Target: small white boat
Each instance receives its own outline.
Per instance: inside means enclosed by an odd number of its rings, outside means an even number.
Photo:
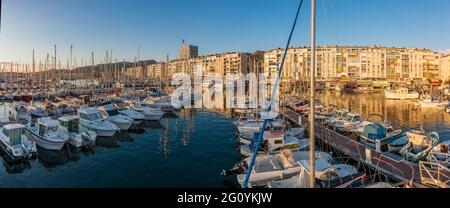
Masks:
[[[10,110],[10,120],[15,121],[28,121],[31,116],[30,112],[28,111],[25,103],[20,101],[21,102],[15,102]]]
[[[442,101],[438,98],[432,96],[432,95],[426,94],[428,95],[423,95],[421,99],[418,102],[419,105],[423,108],[445,108],[445,107],[448,102],[449,101]]]
[[[288,150],[283,150],[282,153],[276,155],[260,156],[256,158],[254,166],[250,177],[248,183],[249,187],[266,187],[269,181],[275,181],[290,178],[300,173],[301,167],[298,162],[309,158],[309,151],[300,151],[292,152]],[[242,161],[238,166],[242,169],[242,173],[238,174],[237,177],[238,182],[242,187],[250,163],[252,158],[247,158]],[[328,153],[322,152],[316,152],[315,157],[317,159],[324,159],[325,161],[329,161],[333,158]]]
[[[242,119],[236,122],[236,126],[241,137],[248,138],[253,138],[253,136],[255,132],[259,132],[263,123],[263,120],[259,119],[243,118]],[[284,121],[282,120],[277,119],[275,120],[270,120],[269,119],[268,124],[279,125],[283,125]]]
[[[97,134],[93,131],[85,129],[81,129],[80,126],[80,121],[79,117],[74,115],[69,115],[71,116],[65,116],[61,117],[58,119],[59,123],[58,129],[62,131],[67,133],[69,136],[69,143],[73,146],[78,148],[83,147],[91,147],[95,145]]]
[[[450,104],[447,104],[445,107],[445,112],[450,113]]]
[[[120,129],[120,130],[125,131],[129,130],[132,125],[133,125],[134,121],[134,120],[123,114],[122,114],[111,105],[105,105],[107,106],[102,106],[98,108],[101,115],[107,120],[117,125]]]
[[[361,185],[365,177],[365,173],[359,173],[357,169],[354,166],[345,164],[333,164],[323,159],[316,159],[315,164],[315,188],[347,188]],[[310,165],[309,160],[302,160],[297,163],[301,166],[301,170],[299,174],[287,179],[272,181],[268,182],[268,188],[310,188],[309,180],[310,174]]]
[[[401,100],[410,99],[417,99],[419,98],[419,94],[418,92],[414,92],[406,88],[398,88],[400,89],[392,90],[385,90],[385,95],[386,99],[397,99]]]
[[[286,135],[284,131],[284,127],[280,125],[269,125],[266,129],[263,136],[258,153],[258,155],[275,154],[280,153],[283,149],[288,149],[292,151],[302,151],[306,150],[309,146],[309,140],[306,139],[300,140],[294,136]],[[240,152],[242,156],[247,157],[251,157],[253,154],[256,141],[258,138],[259,133],[255,132],[253,140],[250,144],[246,145],[242,145],[240,148]]]
[[[325,125],[332,129],[333,129],[337,122],[340,121],[344,120],[346,117],[347,113],[349,113],[349,110],[347,109],[339,109],[341,110],[337,110],[335,116],[332,116],[324,120]]]
[[[165,112],[169,112],[181,109],[182,107],[182,105],[180,101],[172,101],[170,97],[150,97],[152,96],[145,98],[141,104],[147,107],[159,108],[163,111]]]
[[[80,123],[83,131],[84,130],[83,128],[94,131],[98,136],[107,137],[112,137],[116,132],[120,130],[118,126],[115,124],[105,119],[103,119],[98,110],[94,108],[84,108],[78,110],[78,115],[80,118]]]
[[[58,121],[47,117],[37,119],[37,124],[34,126],[27,126],[26,129],[29,136],[32,140],[36,142],[37,145],[45,149],[52,150],[61,150],[66,143],[69,139],[69,135],[67,133],[58,130]]]
[[[426,158],[429,152],[436,146],[439,141],[439,137],[437,133],[433,132],[428,134],[420,134],[412,132],[408,132],[406,133],[408,140],[408,144],[401,148],[399,153],[408,161],[415,162],[417,162]]]
[[[346,117],[344,120],[336,121],[336,122],[333,129],[334,130],[341,133],[346,133],[350,131],[356,126],[361,123],[361,118],[359,113],[347,113]]]
[[[145,116],[145,120],[152,121],[157,121],[161,119],[161,118],[164,114],[164,112],[156,108],[148,107],[144,106],[139,103],[126,103],[126,104],[128,107],[129,108],[140,113]]]
[[[427,157],[427,160],[431,162],[438,162],[449,168],[450,168],[450,140],[447,140],[435,146],[431,151]]]
[[[136,125],[140,124],[141,123],[145,120],[146,120],[146,117],[142,114],[130,108],[120,107],[116,105],[115,104],[115,108],[119,111],[118,112],[134,120],[133,124]]]
[[[12,160],[16,161],[17,160],[27,159],[33,156],[37,153],[36,143],[28,139],[28,138],[24,133],[25,126],[21,124],[8,124],[0,128],[0,147],[3,148],[6,153],[10,156]]]
[[[49,114],[45,109],[45,108],[38,106],[29,106],[28,109],[32,117],[32,118],[36,118],[47,117],[49,116]]]

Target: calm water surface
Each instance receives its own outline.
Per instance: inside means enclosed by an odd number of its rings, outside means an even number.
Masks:
[[[66,149],[59,153],[39,149],[39,158],[27,164],[12,166],[2,161],[3,165],[0,165],[0,187],[227,187],[236,185],[234,176],[227,178],[220,176],[220,170],[232,167],[239,159],[239,154],[234,151],[237,144],[235,132],[231,117],[221,113],[215,113],[202,110],[186,110],[178,113],[178,115],[162,119],[158,122],[152,122],[145,125],[146,132],[142,134],[130,133],[121,133],[117,141],[109,138],[99,138],[96,150],[92,152],[80,152]],[[325,104],[334,104],[341,108],[350,108],[354,111],[361,113],[363,117],[367,117],[374,113],[381,114],[391,121],[395,127],[405,129],[422,127],[426,130],[438,132],[442,140],[450,140],[450,115],[442,110],[430,109],[422,109],[416,106],[413,101],[387,101],[381,93],[369,93],[351,94],[328,92],[319,95]],[[3,104],[0,108],[0,114],[7,115],[7,106]]]

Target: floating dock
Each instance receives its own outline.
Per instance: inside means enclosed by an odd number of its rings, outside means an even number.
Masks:
[[[392,179],[403,182],[408,181],[412,181],[412,186],[420,188],[431,187],[424,184],[419,165],[405,160],[400,156],[387,152],[382,153],[375,151],[375,149],[368,147],[360,143],[355,140],[331,130],[319,124],[316,124],[315,133],[317,139],[349,157],[364,164],[373,170],[379,172]],[[305,126],[308,122],[306,117],[303,117],[289,108],[284,107],[280,110],[282,115],[291,122]],[[450,173],[446,172],[443,178],[450,178]],[[449,185],[449,181],[445,181],[443,182]]]

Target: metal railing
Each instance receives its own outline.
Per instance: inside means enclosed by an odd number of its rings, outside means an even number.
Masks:
[[[449,188],[450,182],[450,171],[447,167],[442,165],[441,163],[433,162],[420,161],[419,163],[420,171],[420,177],[421,181],[423,184],[435,186],[441,188]]]

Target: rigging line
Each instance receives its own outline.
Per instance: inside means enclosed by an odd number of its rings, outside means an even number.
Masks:
[[[269,104],[269,105],[266,110],[266,118],[264,119],[262,127],[261,127],[257,142],[254,147],[252,158],[245,178],[243,184],[243,188],[247,188],[249,177],[250,179],[251,172],[253,168],[255,160],[259,150],[260,143],[264,133],[264,129],[266,128],[269,116],[271,111],[273,100],[277,90],[281,77],[283,68],[287,54],[289,48],[293,33],[295,29],[299,15],[303,2],[303,0],[301,0],[298,7],[295,18],[287,43],[284,53],[282,61],[280,66],[280,70],[278,72],[278,76],[274,86],[273,87],[271,97]]]

